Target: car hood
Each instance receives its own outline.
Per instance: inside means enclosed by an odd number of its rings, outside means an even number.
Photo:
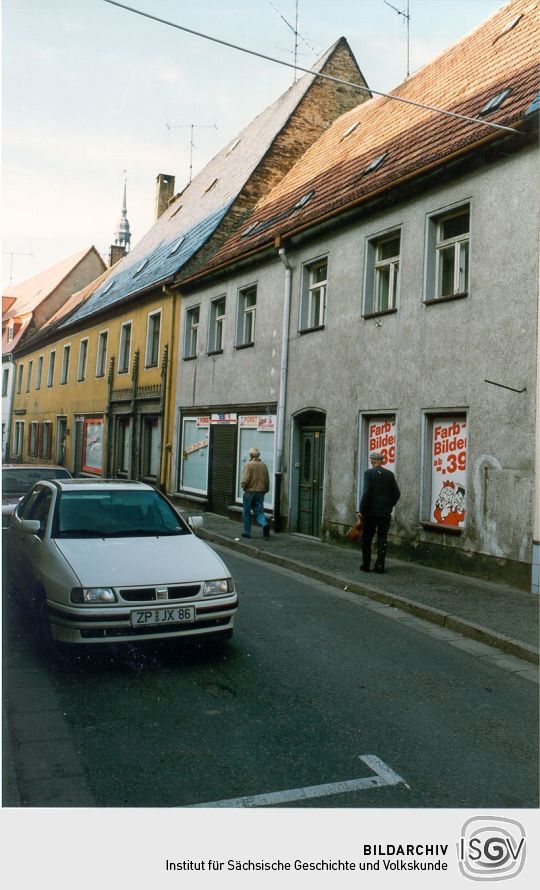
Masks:
[[[152,586],[174,584],[228,577],[230,573],[221,560],[208,546],[193,534],[179,536],[90,539],[56,539],[55,544],[78,577],[82,586]]]

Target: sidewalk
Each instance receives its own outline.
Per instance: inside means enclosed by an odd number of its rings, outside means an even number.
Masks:
[[[512,587],[394,559],[387,559],[387,572],[383,575],[362,573],[359,568],[360,552],[358,547],[325,544],[315,539],[288,533],[271,534],[269,541],[263,539],[261,529],[255,525],[250,539],[241,539],[242,523],[211,513],[203,513],[203,527],[196,532],[201,538],[330,584],[396,607],[530,662],[539,664],[539,600],[537,596]]]

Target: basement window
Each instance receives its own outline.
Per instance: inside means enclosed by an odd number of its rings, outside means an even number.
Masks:
[[[508,96],[512,91],[511,88],[508,88],[491,98],[481,110],[479,113],[480,116],[484,116],[489,114],[493,112],[499,108]]]
[[[389,152],[386,152],[376,158],[372,161],[370,163],[363,171],[362,175],[367,175],[373,172],[381,166],[385,160]]]

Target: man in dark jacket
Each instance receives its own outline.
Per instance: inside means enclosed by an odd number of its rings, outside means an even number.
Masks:
[[[370,455],[371,469],[365,470],[363,491],[360,504],[359,517],[363,519],[364,525],[362,539],[362,553],[363,559],[360,569],[366,572],[370,572],[371,553],[373,537],[377,531],[377,556],[374,570],[378,573],[384,573],[385,559],[387,543],[387,536],[391,520],[391,513],[394,506],[400,498],[400,491],[393,473],[382,466],[385,456],[379,452],[374,452]]]

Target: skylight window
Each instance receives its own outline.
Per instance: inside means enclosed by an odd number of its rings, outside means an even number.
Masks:
[[[360,122],[356,121],[348,127],[342,135],[340,141],[341,141],[347,137],[358,127]]]
[[[386,159],[388,152],[386,152],[376,158],[372,161],[370,163],[364,170],[362,175],[366,175],[374,171],[380,167]]]
[[[305,206],[311,200],[315,193],[315,191],[310,191],[302,196],[294,205],[294,209],[299,209]]]
[[[483,116],[493,112],[499,108],[507,97],[511,92],[511,88],[508,88],[503,91],[490,99],[482,109],[479,113],[480,116]]]
[[[216,180],[215,178],[206,189],[205,192],[209,192],[216,184],[218,181],[217,177]]]
[[[227,149],[226,154],[227,156],[238,146],[242,139],[238,138],[231,144],[231,146]]]
[[[242,237],[246,237],[252,233],[257,227],[258,226],[258,222],[254,222],[248,226],[246,230],[242,233]]]
[[[134,273],[135,276],[139,274],[145,269],[149,262],[149,258],[146,258],[137,268]]]
[[[516,16],[508,22],[499,35],[495,38],[494,43],[503,36],[511,31],[519,22],[523,17],[523,13]]]
[[[171,214],[169,218],[170,219],[171,219],[181,210],[183,205],[181,203]]]
[[[102,291],[102,295],[110,291],[113,286],[114,282],[113,280],[112,280],[108,282]]]
[[[185,236],[181,236],[173,245],[169,253],[169,256],[173,255],[178,251],[185,240]]]

